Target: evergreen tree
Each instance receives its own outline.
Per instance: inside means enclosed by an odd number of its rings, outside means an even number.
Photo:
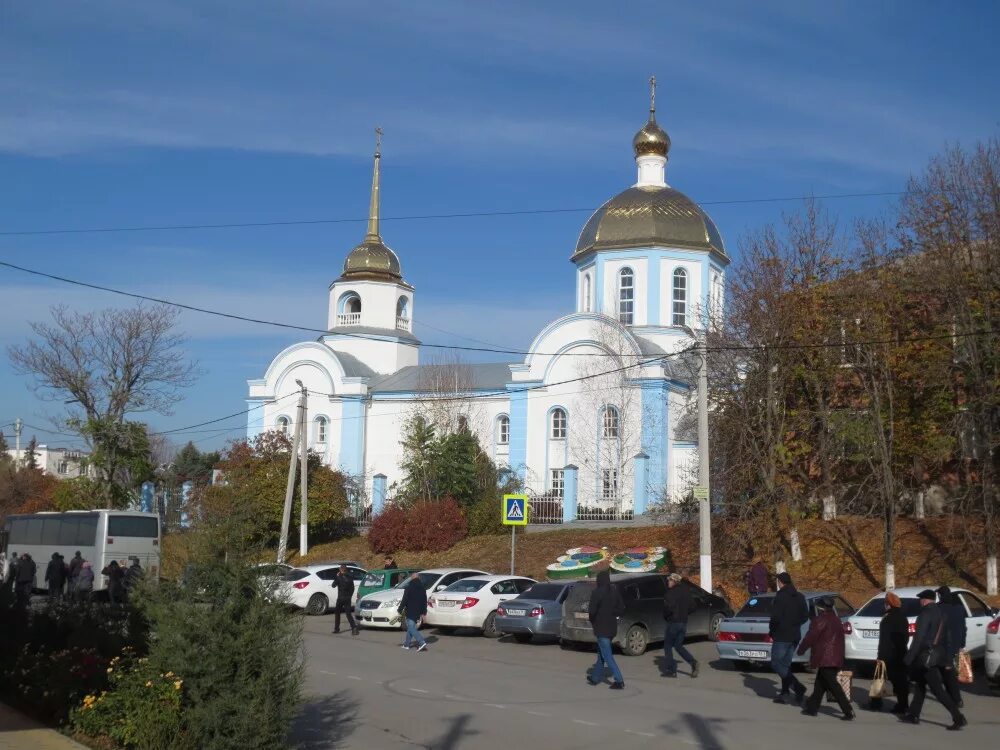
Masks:
[[[35,470],[39,469],[37,462],[37,447],[38,445],[36,437],[33,435],[27,446],[23,459],[23,465],[26,469]]]

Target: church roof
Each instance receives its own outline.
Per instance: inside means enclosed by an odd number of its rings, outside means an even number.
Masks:
[[[336,350],[335,355],[339,361],[344,370],[346,377],[356,377],[369,378],[375,376],[376,372],[353,355]]]
[[[435,382],[438,371],[460,370],[463,381],[462,390],[495,390],[503,393],[511,379],[510,363],[478,363],[480,364],[440,365],[417,365],[405,367],[395,373],[380,377],[372,381],[369,387],[370,393],[410,393],[431,391],[427,384]]]
[[[393,329],[368,326],[351,325],[349,326],[337,326],[329,329],[329,335],[343,335],[348,337],[365,338],[372,336],[383,336],[395,338],[417,344],[421,342],[410,332],[405,330],[393,328]]]

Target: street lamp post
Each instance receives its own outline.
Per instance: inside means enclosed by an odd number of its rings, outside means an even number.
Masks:
[[[699,372],[697,396],[698,404],[699,498],[700,578],[702,588],[711,593],[713,587],[712,569],[710,490],[709,436],[708,421],[708,383],[707,330],[702,338],[698,337],[690,326],[683,326],[684,330],[694,339],[699,355]]]

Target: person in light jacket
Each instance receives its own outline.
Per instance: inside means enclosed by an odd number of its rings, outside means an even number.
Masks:
[[[77,601],[86,602],[90,601],[93,589],[94,581],[94,573],[92,565],[89,561],[83,560],[80,565],[79,571],[75,580],[75,585],[74,596]]]
[[[838,703],[843,713],[842,720],[851,721],[856,717],[837,677],[839,671],[843,668],[845,647],[843,625],[835,611],[833,600],[825,595],[816,602],[818,613],[812,620],[808,631],[798,647],[797,654],[803,655],[810,650],[810,666],[816,670],[816,677],[813,691],[807,700],[802,713],[808,716],[816,716],[824,694],[829,692]]]
[[[918,725],[928,686],[937,699],[950,713],[952,720],[949,730],[956,731],[967,725],[967,721],[944,688],[943,668],[947,665],[950,651],[950,634],[944,614],[935,602],[936,592],[928,588],[917,595],[921,605],[921,611],[917,618],[916,631],[904,661],[911,671],[911,678],[914,683],[914,690],[908,713],[900,717],[901,721]]]
[[[598,657],[587,680],[592,686],[604,682],[605,668],[610,669],[614,680],[610,689],[624,689],[624,683],[622,674],[613,656],[612,639],[617,635],[619,618],[624,614],[625,608],[620,592],[611,585],[610,575],[607,570],[603,570],[596,576],[596,586],[590,597],[588,608],[588,615],[598,646]]]

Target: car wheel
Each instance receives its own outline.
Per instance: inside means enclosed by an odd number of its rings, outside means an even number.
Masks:
[[[642,625],[633,625],[627,631],[621,647],[624,654],[630,656],[639,656],[645,653],[648,645],[648,632]]]
[[[722,622],[727,618],[721,613],[716,613],[710,618],[708,637],[712,642],[717,642],[718,640]]]
[[[323,594],[314,594],[308,601],[306,608],[305,607],[307,614],[315,616],[324,614],[328,611],[329,602],[328,598]]]
[[[532,639],[532,634],[528,633],[516,633],[512,635],[516,641],[523,644],[529,643]]]
[[[484,636],[491,638],[499,638],[501,634],[496,625],[496,612],[491,612],[485,620],[482,628]]]

